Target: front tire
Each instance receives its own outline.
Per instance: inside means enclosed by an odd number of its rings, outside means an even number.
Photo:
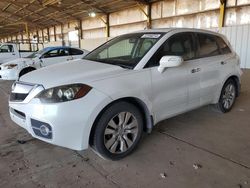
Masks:
[[[99,119],[96,125],[93,140],[93,147],[96,152],[102,157],[106,159],[117,160],[124,158],[128,155],[135,149],[139,142],[141,138],[143,130],[143,121],[142,116],[140,112],[137,107],[132,104],[125,102],[119,102],[112,105],[106,109]]]
[[[229,112],[232,108],[235,102],[236,97],[237,93],[237,89],[235,81],[232,79],[228,79],[230,80],[227,80],[222,89],[219,101],[217,105],[217,109],[223,113],[225,113]]]

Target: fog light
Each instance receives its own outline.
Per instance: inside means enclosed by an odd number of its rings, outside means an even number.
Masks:
[[[48,136],[50,132],[49,128],[47,126],[43,125],[40,127],[40,131],[43,136]]]
[[[31,125],[35,135],[39,136],[40,137],[48,139],[52,139],[52,127],[48,124],[44,122],[39,121],[32,119],[31,120]]]

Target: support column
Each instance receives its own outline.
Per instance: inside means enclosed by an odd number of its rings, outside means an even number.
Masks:
[[[147,28],[150,29],[152,28],[152,12],[151,14],[152,10],[151,12],[152,8],[152,4],[150,2],[147,6],[147,15],[148,13],[147,20]]]
[[[55,43],[57,41],[56,30],[56,26],[52,27],[54,28],[54,35]]]
[[[146,28],[149,29],[153,28],[152,27],[152,16],[151,15],[152,5],[153,4],[149,3],[145,6],[147,6],[147,12],[145,12],[143,5],[142,5],[138,3],[138,6],[139,8],[142,12],[147,18],[146,22],[147,24]]]
[[[65,46],[64,35],[63,28],[63,24],[61,24],[61,30],[62,42],[62,46]]]
[[[50,41],[50,31],[48,27],[47,29],[48,41],[49,43]]]
[[[42,41],[44,44],[45,39],[44,41],[44,29],[42,29]]]
[[[83,33],[82,20],[78,20],[78,37],[79,41],[78,39],[79,47],[80,49],[81,47],[81,41],[83,38]]]
[[[220,9],[219,24],[219,28],[220,28],[224,27],[225,17],[226,6],[227,0],[220,0]]]
[[[105,24],[106,34],[107,39],[109,36],[110,38],[110,15],[108,12],[106,15],[106,20],[105,20],[101,17],[99,17],[101,21]]]
[[[29,33],[28,23],[25,23],[25,28],[26,32],[29,45],[29,49],[31,52],[32,49],[30,37],[30,31]]]
[[[40,38],[39,40],[40,36],[39,38],[39,32],[40,31],[36,30],[37,39],[37,43],[41,42],[40,41]]]
[[[106,16],[106,36],[107,38],[110,37],[110,16],[109,12]]]

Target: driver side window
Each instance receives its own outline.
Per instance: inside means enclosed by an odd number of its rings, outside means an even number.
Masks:
[[[193,37],[192,33],[178,33],[169,38],[158,50],[152,57],[149,61],[146,66],[146,68],[149,67],[159,66],[159,63],[162,57],[165,56],[169,55],[180,56],[182,57],[184,61],[190,60],[194,58],[195,56],[195,50],[194,46]]]

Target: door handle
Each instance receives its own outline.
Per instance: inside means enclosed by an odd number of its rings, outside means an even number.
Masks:
[[[192,68],[191,73],[196,73],[202,70],[200,69],[202,68],[196,68],[194,69],[193,70]]]
[[[222,60],[221,65],[224,65],[228,63],[223,61]]]

